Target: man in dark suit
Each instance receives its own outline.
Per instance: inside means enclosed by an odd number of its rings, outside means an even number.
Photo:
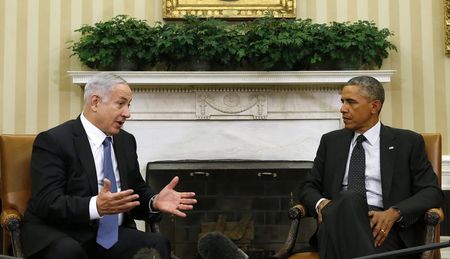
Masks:
[[[380,82],[370,76],[353,77],[342,89],[341,96],[342,105],[340,109],[345,128],[328,133],[322,136],[313,167],[300,191],[300,201],[304,203],[312,214],[318,217],[319,226],[316,235],[320,258],[350,258],[422,244],[423,228],[418,223],[427,209],[440,206],[443,200],[443,195],[438,185],[435,174],[425,152],[424,141],[421,135],[408,130],[392,128],[381,124],[379,116],[384,100],[384,89]],[[362,172],[358,182],[357,171]]]
[[[132,135],[121,129],[126,119],[130,117],[129,107],[132,97],[132,91],[126,82],[118,76],[106,73],[101,73],[92,77],[85,87],[83,113],[76,119],[67,122],[37,135],[33,148],[31,165],[32,187],[32,195],[25,214],[22,235],[23,250],[26,257],[35,258],[130,258],[144,249],[156,249],[162,258],[170,258],[170,244],[166,238],[159,234],[139,232],[135,226],[134,219],[146,219],[157,216],[162,211],[182,217],[187,216],[182,210],[190,210],[196,202],[193,192],[178,192],[174,189],[179,180],[177,176],[157,194],[147,185],[140,174],[136,151],[136,140]]]

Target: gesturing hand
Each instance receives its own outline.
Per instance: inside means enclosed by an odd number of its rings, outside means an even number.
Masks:
[[[164,187],[156,197],[153,202],[153,207],[158,210],[164,212],[170,213],[176,215],[180,217],[186,217],[186,214],[181,211],[184,210],[189,210],[193,209],[193,205],[197,203],[194,192],[178,192],[174,190],[179,181],[179,177],[177,176],[172,179],[170,183]]]
[[[126,190],[119,192],[114,193],[110,192],[111,185],[111,181],[105,177],[104,182],[104,188],[101,189],[98,194],[96,203],[98,212],[102,216],[106,214],[115,214],[127,212],[140,204],[137,200],[139,198],[139,194],[132,194],[135,192],[131,189]]]

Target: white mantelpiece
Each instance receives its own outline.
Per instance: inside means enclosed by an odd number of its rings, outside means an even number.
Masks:
[[[385,83],[390,82],[391,77],[395,71],[393,70],[355,70],[353,71],[214,71],[210,72],[188,71],[164,71],[160,72],[148,71],[112,71],[116,74],[122,76],[130,85],[151,86],[165,86],[170,85],[174,86],[199,85],[221,86],[226,85],[244,85],[248,86],[255,85],[257,86],[266,85],[284,86],[289,85],[293,86],[298,85],[302,86],[309,85],[339,85],[344,83],[353,77],[363,75],[369,75],[377,78],[380,82]],[[79,85],[84,85],[90,76],[98,72],[92,71],[67,71],[72,78],[73,83]]]
[[[160,120],[288,120],[340,120],[339,107],[339,88],[352,77],[363,75],[373,76],[383,83],[389,83],[394,70],[355,70],[353,71],[214,71],[210,72],[188,71],[144,71],[111,71],[126,80],[134,90],[134,95],[131,120],[147,121]],[[82,86],[87,83],[88,79],[97,71],[68,71],[73,79],[73,83]]]
[[[357,71],[294,71],[266,72],[262,71],[216,72],[147,72],[113,71],[129,83],[134,92],[131,110],[132,116],[125,125],[126,129],[135,135],[139,143],[138,152],[143,172],[146,162],[160,160],[203,159],[305,160],[313,160],[321,135],[329,131],[343,127],[339,111],[340,103],[339,91],[341,86],[352,77],[362,75],[370,75],[385,83],[389,83],[394,70]],[[95,72],[70,71],[74,83],[82,87]]]

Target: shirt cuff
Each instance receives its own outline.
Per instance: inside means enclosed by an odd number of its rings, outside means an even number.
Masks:
[[[317,215],[319,212],[318,207],[320,203],[324,200],[326,200],[326,198],[322,198],[320,199],[319,199],[315,206],[316,211]]]
[[[89,210],[90,220],[93,220],[101,218],[101,217],[98,212],[96,203],[97,197],[98,196],[92,196],[89,203]]]
[[[158,195],[157,193],[156,195],[155,195],[150,199],[149,204],[149,209],[150,213],[160,213],[160,211],[155,209],[154,210],[153,203],[155,199]]]

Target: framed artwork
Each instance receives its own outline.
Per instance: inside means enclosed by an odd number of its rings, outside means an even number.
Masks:
[[[450,0],[445,0],[445,19],[444,23],[445,27],[445,50],[447,55],[450,56]]]
[[[296,0],[163,0],[163,19],[181,19],[187,15],[194,15],[198,16],[219,18],[226,19],[249,19],[261,17],[267,14],[282,18],[296,18]]]

